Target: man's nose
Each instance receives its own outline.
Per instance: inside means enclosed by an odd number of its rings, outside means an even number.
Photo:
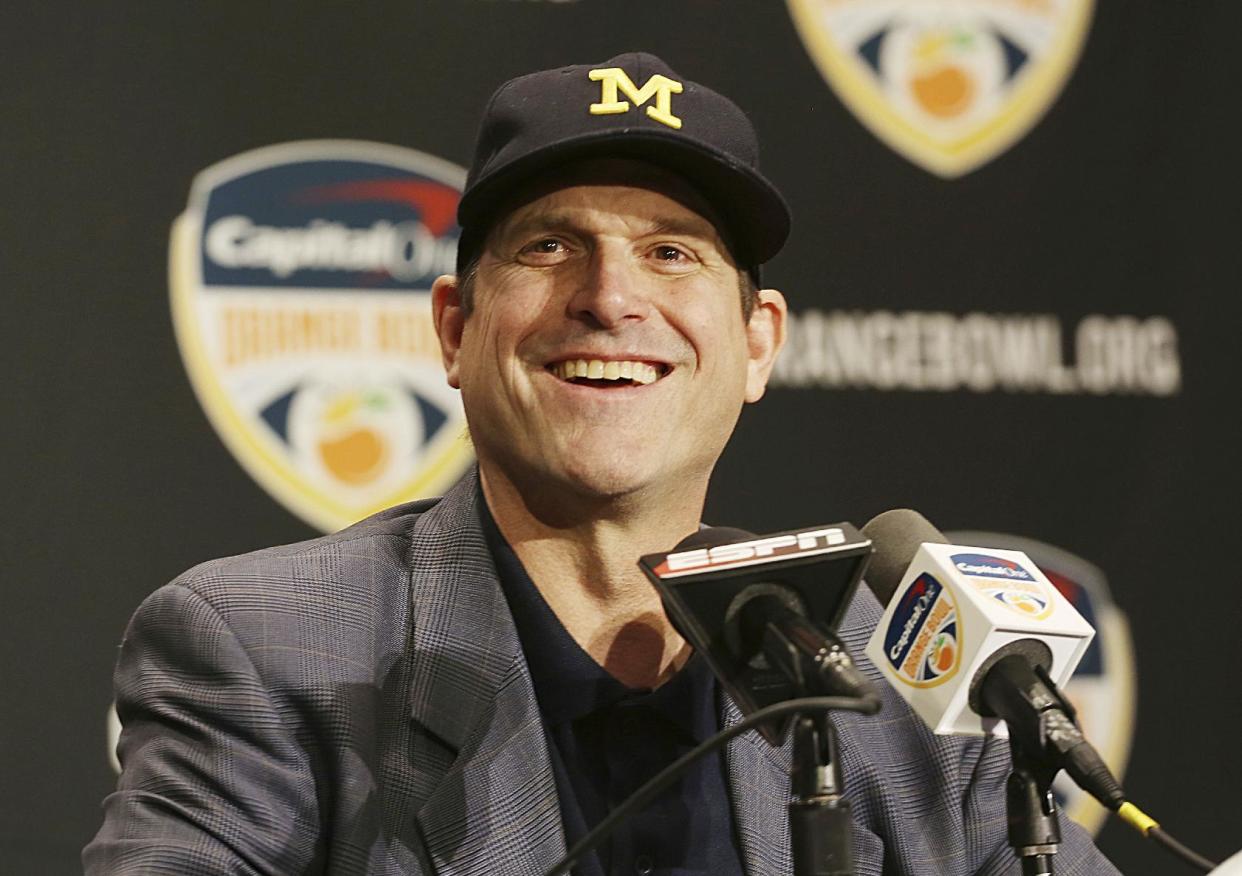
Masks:
[[[641,268],[624,254],[610,252],[601,247],[592,254],[584,274],[568,305],[570,316],[604,328],[615,328],[629,321],[639,322],[647,318],[651,305]]]

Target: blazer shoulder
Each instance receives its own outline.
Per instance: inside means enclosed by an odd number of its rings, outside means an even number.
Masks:
[[[338,597],[343,590],[369,589],[365,585],[408,575],[410,547],[418,520],[441,501],[437,498],[406,503],[389,508],[335,533],[298,542],[205,561],[189,568],[170,583],[190,590],[225,611],[235,597],[249,598],[256,591],[294,586],[303,591],[325,590]]]
[[[426,523],[426,516],[441,500],[431,499],[395,506],[332,535],[200,563],[147,597],[131,619],[123,639],[123,652],[150,653],[156,662],[194,662],[194,651],[231,639],[272,696],[279,701],[303,691],[375,687],[404,655],[410,620],[411,546]],[[168,630],[176,631],[180,645],[163,640]]]

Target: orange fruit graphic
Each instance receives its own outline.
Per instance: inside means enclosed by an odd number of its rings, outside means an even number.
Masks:
[[[930,73],[914,76],[910,83],[914,94],[921,106],[930,114],[939,118],[950,118],[960,114],[968,108],[974,95],[975,87],[974,82],[965,70],[953,65],[944,65]]]
[[[374,479],[381,472],[387,454],[385,443],[379,434],[369,428],[361,427],[333,439],[321,439],[317,444],[322,459],[329,471],[340,480],[350,484],[362,484]]]
[[[938,671],[943,672],[952,667],[954,658],[954,649],[951,644],[945,643],[939,650],[935,657],[934,666]]]

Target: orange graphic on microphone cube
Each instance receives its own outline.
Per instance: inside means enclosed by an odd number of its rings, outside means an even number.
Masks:
[[[900,682],[916,687],[933,687],[944,683],[955,675],[960,665],[959,622],[957,607],[948,588],[930,574],[923,574],[916,579],[899,598],[897,607],[889,621],[884,641],[884,656]]]

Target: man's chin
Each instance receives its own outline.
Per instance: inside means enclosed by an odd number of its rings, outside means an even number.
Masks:
[[[583,459],[574,459],[547,472],[550,482],[545,487],[559,488],[562,493],[571,494],[585,501],[613,502],[646,492],[659,480],[658,476],[632,460],[617,460],[595,461]]]
[[[539,452],[517,452],[511,447],[478,448],[483,468],[511,483],[530,511],[546,522],[572,526],[594,516],[612,517],[620,513],[652,514],[669,505],[705,493],[712,466],[705,460],[688,460],[680,466],[670,466],[666,453],[654,453],[651,446],[636,447],[633,442],[593,442],[579,440],[574,447],[546,446]]]
[[[661,487],[671,479],[633,459],[593,459],[582,455],[572,459],[540,465],[523,474],[522,491],[528,503],[535,502],[541,504],[540,515],[560,516],[562,509],[566,515],[588,516],[608,513],[606,509],[630,505],[639,506],[662,492]]]

